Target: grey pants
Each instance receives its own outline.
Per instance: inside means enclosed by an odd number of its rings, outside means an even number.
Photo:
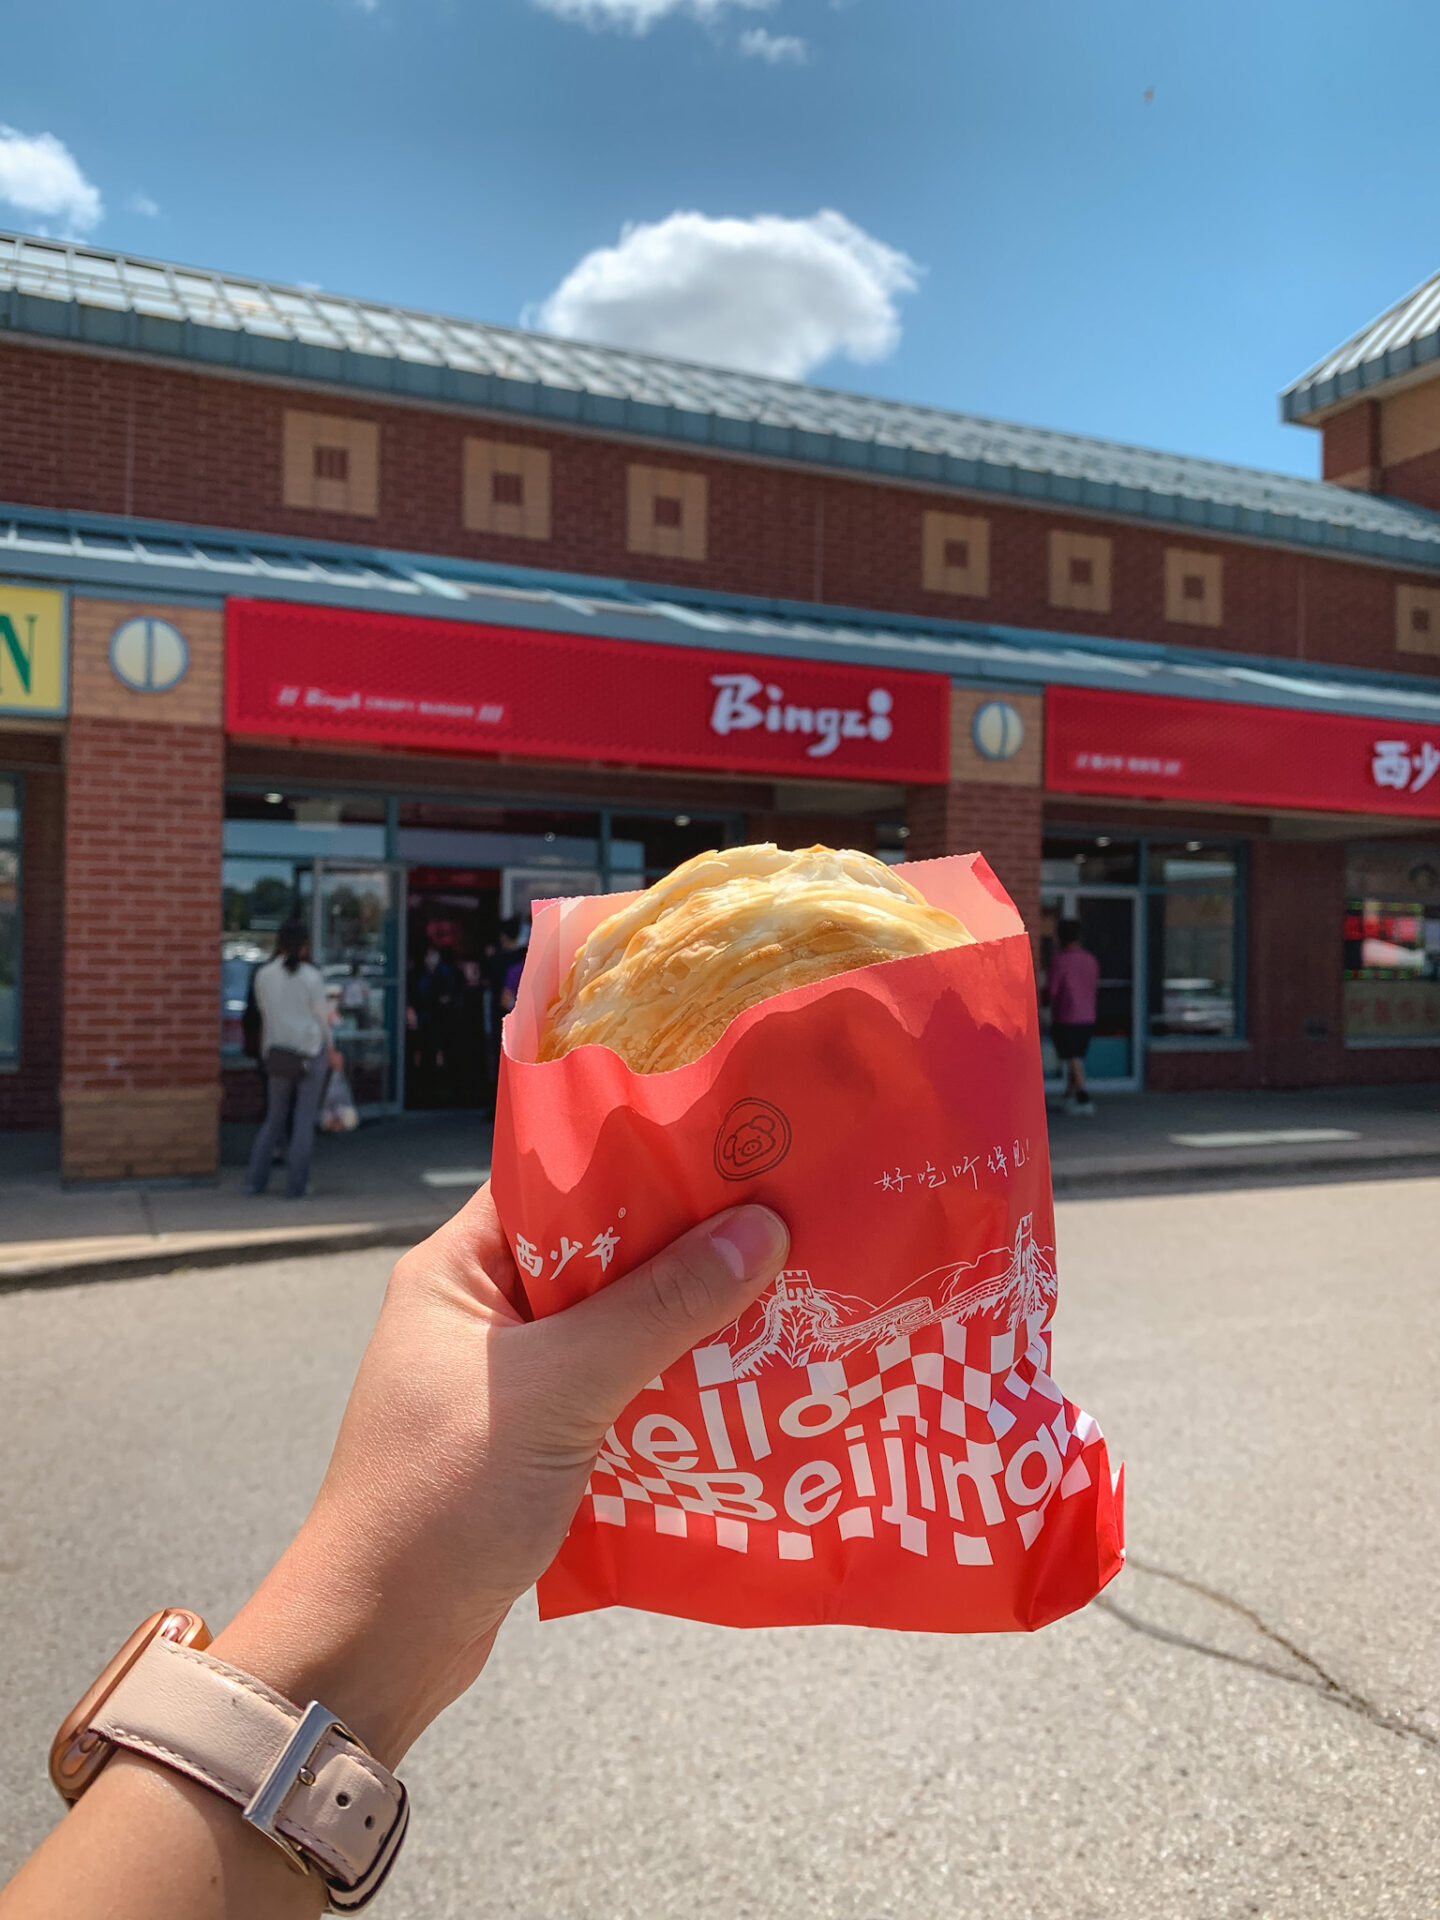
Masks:
[[[323,1048],[309,1063],[299,1081],[287,1081],[274,1074],[267,1074],[267,1110],[250,1153],[246,1185],[251,1194],[262,1194],[267,1187],[274,1149],[282,1134],[293,1103],[286,1186],[287,1198],[303,1197],[308,1181],[315,1126],[329,1071],[327,1053]]]

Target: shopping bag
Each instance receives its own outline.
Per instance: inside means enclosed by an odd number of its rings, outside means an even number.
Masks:
[[[328,1079],[319,1117],[319,1125],[322,1131],[337,1133],[353,1130],[358,1126],[359,1119],[347,1075],[342,1069],[332,1070]]]
[[[832,1622],[950,1632],[1034,1629],[1089,1602],[1122,1565],[1122,1491],[1096,1421],[1065,1397],[1051,1375],[1051,1331],[1058,1279],[1031,947],[1018,914],[980,855],[907,865],[904,877],[970,928],[975,944],[865,968],[773,998],[742,1014],[703,1058],[671,1072],[643,1076],[597,1045],[539,1064],[540,1025],[582,939],[634,895],[553,902],[537,912],[517,1006],[505,1024],[493,1162],[493,1196],[536,1316],[562,1309],[644,1260],[693,1223],[741,1200],[771,1205],[791,1227],[789,1265],[750,1310],[650,1383],[610,1430],[565,1543],[538,1588],[544,1618],[617,1604],[736,1626]]]

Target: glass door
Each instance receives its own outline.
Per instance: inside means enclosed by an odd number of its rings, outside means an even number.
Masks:
[[[1046,889],[1042,896],[1041,949],[1042,980],[1048,980],[1050,963],[1059,946],[1058,929],[1062,919],[1074,919],[1080,923],[1082,945],[1095,955],[1101,967],[1096,1022],[1086,1061],[1087,1083],[1118,1090],[1135,1089],[1141,1084],[1139,1004],[1141,920],[1138,889],[1122,887]],[[1041,1001],[1042,1053],[1047,1084],[1063,1085],[1063,1071],[1050,1038],[1051,1015],[1048,1003]]]
[[[398,1111],[402,1101],[401,1023],[400,984],[404,976],[403,931],[403,869],[393,864],[315,859],[307,870],[312,957],[324,976],[331,1011],[334,1042],[343,1055],[355,1100],[362,1116]],[[307,890],[297,873],[297,893],[303,899]]]

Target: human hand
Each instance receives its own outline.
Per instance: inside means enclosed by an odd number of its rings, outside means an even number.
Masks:
[[[329,1065],[334,1072],[342,1072],[345,1066],[344,1055],[338,1047],[331,1044],[328,1048]]]
[[[313,1513],[264,1585],[214,1644],[216,1653],[300,1702],[319,1698],[392,1766],[424,1727],[478,1676],[508,1607],[550,1565],[578,1504],[604,1433],[643,1386],[699,1341],[732,1321],[784,1264],[789,1238],[781,1221],[764,1207],[736,1207],[695,1228],[643,1266],[564,1313],[534,1323],[522,1317],[519,1279],[486,1185],[453,1220],[397,1263]]]

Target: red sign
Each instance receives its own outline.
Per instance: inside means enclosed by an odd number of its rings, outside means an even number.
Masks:
[[[367,741],[384,746],[812,777],[938,784],[948,779],[949,686],[945,676],[688,649],[468,623],[231,599],[227,624],[227,728],[236,733],[327,740]]]
[[[1046,704],[1046,787],[1057,792],[1166,798],[1329,811],[1440,817],[1440,725],[1070,688],[1050,688]]]

